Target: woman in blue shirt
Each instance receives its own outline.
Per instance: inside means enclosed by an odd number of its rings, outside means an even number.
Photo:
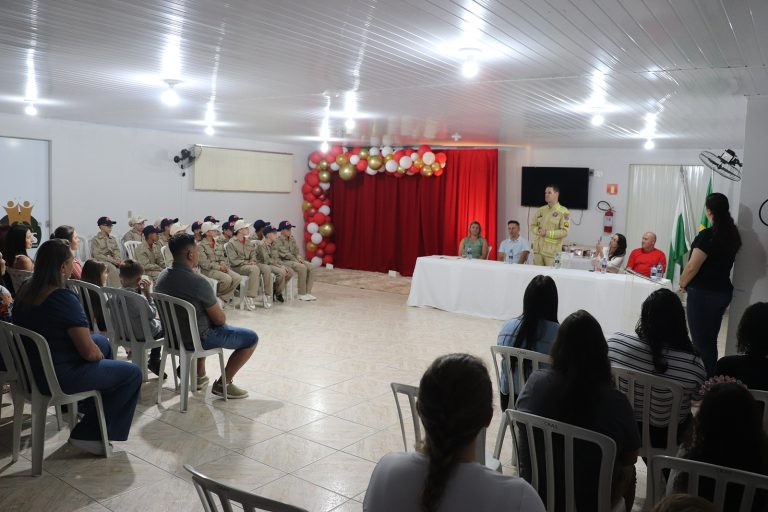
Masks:
[[[18,291],[12,314],[14,323],[41,334],[48,343],[55,371],[62,390],[69,394],[95,389],[101,392],[108,436],[110,440],[123,441],[127,439],[140,390],[142,375],[141,369],[131,363],[113,360],[110,344],[104,336],[90,333],[87,317],[77,296],[65,287],[67,278],[71,275],[73,257],[66,240],[55,239],[44,242],[38,249],[34,274]],[[87,452],[100,455],[104,453],[96,412],[91,401],[86,401],[81,410],[85,415],[71,432],[69,442]],[[35,372],[38,383],[42,382],[42,369],[38,367]]]

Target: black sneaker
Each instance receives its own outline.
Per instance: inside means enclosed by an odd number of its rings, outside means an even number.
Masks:
[[[154,374],[159,376],[160,368],[160,361],[154,360],[150,360],[148,363],[148,369]],[[163,378],[164,380],[168,378],[167,374],[163,371]]]
[[[275,294],[274,296],[274,300],[281,303],[284,303],[284,299],[282,295],[280,294]]]

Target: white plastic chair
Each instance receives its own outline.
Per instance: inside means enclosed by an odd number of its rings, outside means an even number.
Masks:
[[[18,375],[10,349],[10,342],[6,338],[5,330],[0,329],[0,357],[6,370],[0,370],[0,410],[2,407],[2,400],[3,396],[2,389],[6,384],[10,384],[13,391],[13,386],[17,385]],[[16,395],[12,395],[15,408],[16,406]],[[16,455],[13,461],[16,461],[18,456]],[[23,406],[23,401],[21,405]]]
[[[218,355],[220,363],[222,379],[226,380],[225,375],[225,365],[222,347],[205,350],[202,346],[197,325],[196,312],[193,306],[188,302],[172,296],[154,292],[152,296],[157,307],[165,335],[167,350],[163,352],[160,368],[165,368],[166,358],[170,352],[172,360],[175,386],[178,390],[175,368],[175,356],[179,356],[181,369],[181,393],[180,408],[181,412],[186,412],[188,408],[188,401],[189,387],[196,391],[197,375],[196,360],[203,357]],[[158,387],[157,403],[160,403],[163,384],[162,372],[160,372]],[[224,385],[224,399],[227,400],[226,385]],[[192,345],[192,349],[187,348],[185,341]]]
[[[215,494],[224,512],[233,512],[232,501],[240,505],[245,512],[253,512],[260,510],[271,512],[309,512],[304,509],[256,495],[246,491],[235,488],[214,480],[202,474],[186,463],[184,467],[192,476],[192,480],[200,498],[205,512],[216,512],[220,509],[214,496]]]
[[[667,495],[678,492],[674,487],[674,479],[682,474],[687,474],[687,488],[685,493],[696,496],[700,496],[700,480],[702,476],[714,482],[713,504],[717,510],[725,510],[726,489],[732,492],[737,488],[743,489],[742,499],[738,512],[752,512],[756,489],[768,492],[768,476],[758,474],[691,460],[667,456],[655,456],[650,461],[648,482],[653,498],[653,503],[657,503]],[[663,475],[665,470],[670,470],[669,482],[665,484]]]
[[[42,336],[32,331],[4,322],[0,322],[0,328],[3,332],[5,340],[9,345],[12,361],[18,375],[17,381],[12,388],[14,396],[14,409],[12,453],[13,461],[17,460],[19,454],[24,400],[32,404],[32,430],[31,434],[32,454],[32,476],[39,476],[42,472],[45,436],[45,426],[48,407],[69,404],[72,421],[74,426],[77,402],[90,398],[94,400],[105,456],[110,457],[110,449],[101,395],[97,389],[73,394],[66,394],[62,391],[55,373],[48,344]],[[32,346],[36,348],[42,368],[44,379],[49,389],[49,394],[42,393],[34,376],[27,348]]]
[[[756,390],[749,389],[750,392],[755,400],[761,404],[762,408],[762,417],[763,429],[768,432],[768,391]]]
[[[106,297],[101,287],[84,281],[69,279],[66,287],[76,293],[84,309],[91,326],[91,332],[106,336],[112,346],[113,353],[116,353],[117,345],[113,340],[114,334],[111,317],[108,311],[108,306]],[[97,308],[95,306],[97,301],[101,308],[105,330],[101,330],[98,324]],[[94,301],[94,295],[98,300]]]
[[[126,256],[126,259],[136,260],[135,255],[136,248],[141,244],[141,242],[135,241],[126,241],[124,244],[124,248]]]
[[[131,350],[131,361],[141,368],[144,382],[148,381],[147,352],[152,349],[165,346],[165,338],[154,339],[150,325],[150,320],[144,307],[140,304],[144,299],[134,291],[107,287],[103,287],[102,290],[106,297],[113,330],[113,343]],[[128,304],[136,301],[135,309],[140,312],[140,321],[138,325],[132,322]],[[137,332],[141,334],[137,337]]]
[[[33,271],[28,271],[9,268],[7,266],[6,272],[10,278],[11,284],[13,288],[14,295],[17,294],[21,286],[25,280],[29,278],[33,275]]]
[[[80,261],[84,263],[86,261],[91,258],[91,253],[90,240],[80,236],[78,236],[78,249],[77,254]]]
[[[416,446],[420,445],[422,441],[420,422],[416,407],[416,398],[418,395],[419,388],[415,386],[394,382],[390,384],[396,404],[405,451],[408,451],[408,446],[403,415],[398,394],[402,394],[406,396],[410,404],[412,419],[414,427],[415,443]],[[501,472],[501,464],[498,459],[493,457],[485,452],[486,436],[486,429],[482,428],[478,434],[476,440],[476,447],[475,460],[479,463],[494,471]]]
[[[161,247],[161,254],[163,258],[165,266],[168,268],[170,268],[172,264],[173,260],[169,247],[166,245]]]
[[[514,397],[515,381],[519,384],[518,389],[522,391],[529,375],[534,371],[550,365],[551,361],[550,355],[515,347],[494,345],[490,347],[498,386],[501,390],[501,381],[502,361],[506,365],[508,388],[510,395],[509,409],[514,409]],[[493,455],[494,458],[500,458],[504,438],[509,427],[507,416],[502,415]],[[526,374],[526,369],[530,365],[530,373]],[[513,374],[513,360],[515,370]]]
[[[555,480],[555,463],[564,465],[565,483],[564,481],[566,512],[575,512],[574,453],[574,440],[585,441],[596,445],[601,450],[601,458],[598,481],[597,498],[598,512],[611,512],[611,487],[614,464],[617,450],[615,442],[608,436],[565,423],[516,410],[508,409],[505,413],[513,430],[522,428],[526,431],[532,474],[532,486],[538,491],[540,486],[539,477],[539,467],[543,463],[546,469],[546,483],[547,495],[543,501],[549,512],[555,511],[555,495],[557,482]],[[556,461],[553,447],[555,435],[563,438],[563,461]],[[539,461],[537,446],[539,439],[534,434],[534,430],[542,432],[544,447],[544,461]],[[515,434],[515,452],[519,450],[517,438]],[[519,461],[521,456],[518,452],[517,456]]]

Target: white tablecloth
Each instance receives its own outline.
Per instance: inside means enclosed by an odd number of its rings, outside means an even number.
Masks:
[[[408,302],[408,306],[431,307],[452,312],[502,320],[506,320],[521,315],[524,290],[535,275],[543,274],[551,276],[557,282],[560,320],[578,309],[585,309],[598,319],[606,335],[621,329],[632,332],[639,316],[642,303],[650,293],[668,284],[654,282],[628,274],[605,274],[569,269],[558,269],[529,265],[513,265],[487,260],[468,260],[451,257],[432,256],[418,258],[413,276]]]
[[[562,268],[572,269],[588,271],[594,269],[594,265],[592,259],[587,257],[577,256],[567,253],[562,255],[561,264]]]

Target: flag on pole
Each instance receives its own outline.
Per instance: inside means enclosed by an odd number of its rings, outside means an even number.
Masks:
[[[680,274],[675,275],[678,265],[681,274],[684,266],[684,258],[688,251],[688,245],[686,241],[685,230],[685,194],[681,193],[678,198],[678,203],[676,211],[672,238],[668,252],[668,261],[666,277],[674,283]]]
[[[706,206],[704,206],[703,209],[699,226],[698,230],[699,232],[707,228],[711,227],[711,224],[706,214]],[[710,177],[706,194],[705,199],[712,193],[712,177]]]

